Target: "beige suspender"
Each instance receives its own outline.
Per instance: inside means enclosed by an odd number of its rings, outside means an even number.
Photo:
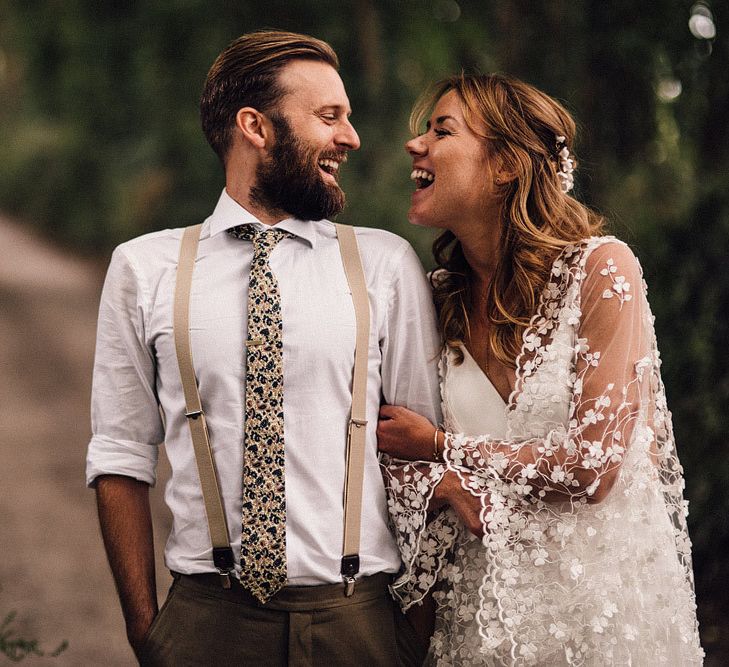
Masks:
[[[352,389],[352,405],[347,437],[347,464],[344,495],[344,532],[341,570],[347,597],[353,593],[355,577],[359,570],[359,553],[366,430],[366,403],[370,313],[365,279],[354,230],[350,226],[335,224],[341,255],[355,310],[356,322],[356,342]],[[208,433],[195,377],[189,335],[189,312],[190,290],[201,225],[185,228],[183,234],[177,271],[174,306],[174,338],[185,402],[185,412],[190,430],[200,479],[213,550],[213,559],[225,589],[230,587],[230,573],[235,565]]]
[[[185,228],[182,238],[176,278],[173,325],[175,345],[185,402],[185,414],[190,431],[200,480],[213,550],[214,563],[220,574],[223,587],[230,588],[230,573],[234,567],[233,553],[230,544],[229,535],[207,428],[194,372],[189,333],[189,312],[190,290],[201,225]]]
[[[355,310],[356,324],[356,341],[352,388],[352,404],[347,439],[347,467],[345,481],[343,555],[341,563],[341,573],[345,583],[345,592],[348,597],[353,593],[355,577],[359,570],[359,556],[362,496],[366,434],[366,402],[370,316],[369,302],[365,278],[354,230],[351,226],[335,224],[341,255]]]

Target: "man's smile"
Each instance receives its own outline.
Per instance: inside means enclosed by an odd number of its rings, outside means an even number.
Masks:
[[[323,172],[323,177],[325,181],[337,184],[337,180],[339,175],[339,171],[340,165],[346,162],[346,155],[339,156],[333,156],[323,157],[318,160],[318,166],[321,172]]]

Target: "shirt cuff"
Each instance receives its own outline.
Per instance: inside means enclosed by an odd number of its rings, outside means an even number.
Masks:
[[[158,445],[152,445],[131,441],[115,440],[99,435],[94,435],[89,443],[86,462],[86,482],[89,487],[94,486],[96,478],[102,475],[120,475],[130,477],[154,486],[156,482],[156,467],[158,456]]]

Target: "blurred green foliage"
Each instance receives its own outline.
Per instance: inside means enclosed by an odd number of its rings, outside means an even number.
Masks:
[[[64,640],[52,653],[46,654],[39,646],[39,642],[36,638],[31,640],[16,636],[16,632],[13,626],[16,616],[16,612],[9,612],[0,625],[0,655],[4,656],[12,662],[19,662],[31,656],[44,656],[57,657],[68,648],[68,642]]]
[[[256,28],[275,27],[311,33],[330,42],[339,54],[363,149],[351,156],[342,179],[349,201],[341,219],[352,224],[386,227],[410,239],[428,266],[430,234],[407,226],[409,160],[403,150],[410,104],[427,83],[462,68],[506,72],[527,80],[565,102],[581,124],[577,195],[606,214],[616,232],[638,250],[649,285],[679,449],[686,471],[703,640],[710,652],[729,636],[729,601],[719,593],[729,561],[729,458],[723,455],[728,442],[729,364],[725,349],[729,336],[729,43],[729,8],[726,1],[702,4],[712,12],[718,36],[711,40],[695,38],[688,29],[693,2],[658,0],[653,2],[549,0],[538,4],[524,0],[351,0],[253,1],[134,0],[6,0],[0,19],[0,207],[83,253],[107,253],[115,243],[157,228],[194,224],[209,214],[223,185],[222,171],[198,128],[197,102],[207,69],[223,47],[239,34]]]

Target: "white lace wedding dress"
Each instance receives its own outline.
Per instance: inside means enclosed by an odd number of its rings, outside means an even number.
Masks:
[[[392,588],[406,609],[433,590],[437,606],[436,626],[427,662],[433,665],[701,665],[703,654],[699,644],[682,472],[676,453],[670,417],[659,372],[660,362],[640,267],[628,247],[608,236],[568,247],[555,262],[537,312],[523,338],[523,348],[517,360],[517,384],[507,406],[467,351],[462,365],[455,365],[452,351],[443,354],[441,372],[446,439],[445,465],[391,461],[383,467],[391,516],[402,552],[404,571]],[[484,537],[481,541],[466,530],[451,509],[429,514],[427,504],[446,467],[457,472],[464,487],[481,499]]]

